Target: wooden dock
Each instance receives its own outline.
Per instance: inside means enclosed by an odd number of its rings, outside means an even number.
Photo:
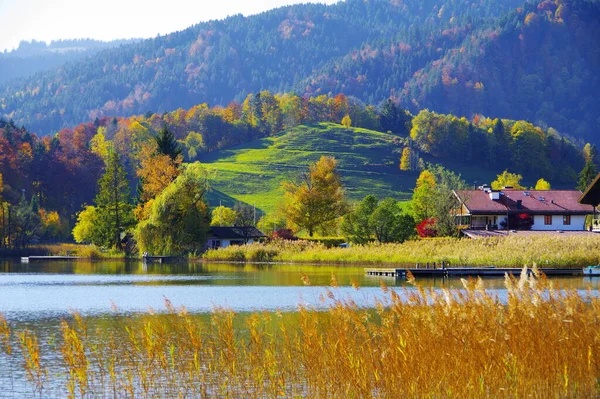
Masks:
[[[440,278],[451,277],[463,277],[467,276],[476,277],[502,277],[506,274],[516,276],[520,276],[523,269],[519,268],[498,268],[490,267],[468,268],[438,268],[434,269],[420,268],[414,268],[406,269],[398,268],[394,269],[386,268],[373,268],[365,269],[366,274],[370,276],[375,276],[401,278],[405,278],[408,270],[415,277],[436,277]],[[566,269],[540,268],[538,270],[548,276],[579,276],[583,275],[582,269]],[[532,274],[534,272],[530,269],[526,269],[528,274]]]
[[[26,263],[34,261],[71,261],[85,259],[81,257],[71,256],[30,256],[28,257],[21,257],[21,261],[22,263]]]

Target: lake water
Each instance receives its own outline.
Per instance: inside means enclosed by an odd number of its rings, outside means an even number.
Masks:
[[[242,313],[256,311],[295,311],[300,303],[306,307],[325,308],[332,301],[325,295],[334,274],[339,288],[330,288],[337,299],[350,299],[362,306],[372,306],[379,299],[385,298],[380,286],[381,277],[366,276],[362,266],[343,266],[276,264],[255,265],[202,263],[150,264],[146,266],[139,262],[42,262],[22,263],[17,260],[0,260],[0,314],[4,315],[14,331],[33,330],[40,340],[43,359],[49,364],[60,364],[56,351],[47,347],[60,333],[60,321],[76,311],[85,317],[91,328],[111,322],[117,307],[120,315],[130,315],[151,311],[162,312],[167,298],[174,306],[186,306],[188,311],[203,318],[217,307],[225,307]],[[25,377],[22,366],[0,354],[0,398],[39,397]],[[598,295],[600,280],[581,277],[553,278],[554,285],[559,288],[583,290],[591,289],[592,295]],[[64,397],[64,375],[49,379],[43,395],[47,398]],[[419,284],[424,287],[439,287],[462,288],[461,279],[420,279]],[[503,278],[484,279],[485,288],[502,298],[506,293]],[[386,284],[401,295],[414,288],[401,279],[383,278]],[[310,280],[310,286],[304,285],[303,278]],[[351,286],[361,286],[358,290]]]
[[[30,321],[60,317],[76,311],[88,317],[112,313],[114,305],[122,312],[144,312],[149,310],[162,311],[166,297],[175,305],[184,306],[192,313],[209,312],[216,307],[225,307],[241,312],[272,310],[295,310],[299,304],[318,307],[326,306],[321,299],[326,286],[330,286],[333,273],[339,286],[335,291],[337,297],[350,297],[360,305],[370,305],[381,295],[380,283],[381,277],[366,276],[363,267],[351,266],[340,266],[276,264],[263,265],[182,263],[170,264],[150,264],[145,266],[140,262],[41,262],[23,263],[13,260],[0,261],[0,314],[13,321]],[[553,278],[557,287],[585,290],[591,287],[594,292],[598,292],[600,280],[581,277]],[[419,284],[425,287],[462,287],[461,279],[420,279]],[[486,288],[501,293],[505,290],[503,278],[484,279]],[[403,279],[383,278],[389,287],[411,287]],[[309,277],[311,286],[304,285],[303,276]],[[361,287],[358,291],[351,287],[353,281]]]

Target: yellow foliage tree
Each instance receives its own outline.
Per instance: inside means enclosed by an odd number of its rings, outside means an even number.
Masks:
[[[341,123],[346,129],[348,129],[350,128],[352,123],[351,119],[349,115],[345,115],[342,120]]]
[[[211,217],[211,221],[210,226],[233,226],[237,217],[237,212],[229,207],[222,206],[218,206],[212,210]]]
[[[309,172],[303,176],[299,182],[286,182],[282,184],[284,191],[284,202],[281,208],[281,212],[286,218],[289,227],[296,231],[306,230],[311,238],[318,229],[323,230],[329,224],[347,213],[348,209],[340,177],[336,170],[337,162],[333,157],[322,156],[319,161],[311,166]]]
[[[405,171],[411,170],[412,169],[411,160],[412,156],[412,152],[410,148],[409,147],[405,147],[402,152],[402,154],[400,162],[400,170]]]
[[[416,183],[412,198],[412,208],[414,217],[417,222],[430,218],[434,216],[435,200],[435,192],[436,182],[434,174],[428,170],[425,170],[420,173]]]
[[[537,190],[551,190],[551,186],[549,182],[542,178],[540,178],[537,182],[534,189]]]
[[[142,183],[142,192],[140,196],[140,203],[135,211],[135,215],[138,220],[145,219],[152,205],[152,200],[158,195],[176,179],[181,172],[180,166],[181,166],[183,159],[181,155],[177,156],[174,161],[169,155],[159,154],[155,153],[154,146],[147,144],[142,147],[141,154],[140,167],[136,173]]]
[[[511,173],[505,170],[502,174],[498,175],[496,180],[491,183],[491,187],[495,190],[499,190],[505,187],[511,187],[516,190],[523,190],[526,188],[522,186],[521,187],[520,182],[522,179],[522,175],[518,174]]]

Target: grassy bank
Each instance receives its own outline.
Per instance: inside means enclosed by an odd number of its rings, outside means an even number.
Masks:
[[[0,257],[15,257],[38,256],[75,256],[90,260],[103,259],[125,259],[127,255],[123,252],[114,250],[106,250],[99,248],[94,245],[90,245],[66,243],[57,243],[55,244],[41,244],[19,249],[0,250]]]
[[[59,385],[62,397],[238,397],[257,398],[270,397],[361,398],[435,397],[439,398],[498,397],[599,397],[600,337],[597,326],[600,315],[600,299],[584,299],[575,292],[565,293],[551,289],[545,279],[507,280],[508,299],[504,305],[494,296],[482,291],[477,281],[465,281],[466,291],[442,291],[410,290],[397,293],[382,285],[382,302],[374,309],[359,308],[352,302],[336,297],[336,287],[323,291],[334,303],[327,312],[302,308],[295,314],[264,313],[240,316],[226,310],[216,310],[209,319],[190,315],[167,304],[167,314],[124,317],[117,314],[103,328],[91,329],[79,315],[62,323],[62,333],[48,344],[32,331],[16,331],[0,316],[0,373],[11,378],[28,378],[34,396],[44,397],[50,388]]]
[[[208,251],[203,256],[205,260],[220,261],[268,261],[330,263],[392,264],[413,265],[417,263],[438,262],[445,261],[454,266],[490,266],[507,267],[537,264],[541,267],[580,267],[596,264],[600,261],[600,235],[581,237],[558,237],[554,236],[538,237],[510,237],[479,239],[475,240],[446,238],[411,241],[400,244],[353,246],[349,248],[327,248],[323,245],[303,241],[291,242],[277,242],[237,247],[231,247]]]

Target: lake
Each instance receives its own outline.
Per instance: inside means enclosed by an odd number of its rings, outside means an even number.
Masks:
[[[244,264],[198,263],[150,264],[146,266],[139,262],[106,261],[92,262],[43,262],[21,263],[17,260],[2,260],[0,264],[0,314],[13,321],[30,321],[61,317],[75,310],[85,316],[110,314],[115,306],[122,312],[145,312],[151,309],[158,311],[164,308],[165,297],[175,305],[185,307],[192,313],[202,313],[209,312],[216,307],[225,307],[240,312],[280,310],[295,310],[299,304],[319,307],[324,306],[321,298],[326,286],[330,286],[333,273],[339,286],[335,291],[338,297],[351,297],[360,305],[369,305],[381,294],[380,283],[381,277],[366,276],[363,267],[353,266],[344,266],[277,264],[248,265]],[[598,293],[600,280],[581,277],[553,278],[557,287],[582,290],[591,289]],[[419,284],[424,287],[438,287],[462,288],[461,279],[420,279]],[[500,293],[504,292],[504,281],[501,277],[483,280],[487,289]],[[401,279],[383,278],[389,287],[413,287]],[[303,284],[303,275],[309,278],[310,286]],[[352,289],[352,282],[360,286],[359,290]]]
[[[84,316],[91,330],[111,324],[117,311],[119,315],[131,316],[140,313],[165,311],[165,298],[176,306],[184,306],[188,311],[208,320],[211,310],[220,307],[229,308],[243,315],[255,311],[271,311],[294,312],[300,305],[321,309],[333,303],[326,293],[328,289],[339,299],[351,299],[360,306],[374,306],[377,300],[385,298],[380,285],[381,277],[366,276],[362,266],[342,266],[283,264],[263,264],[259,265],[208,263],[143,264],[139,262],[108,261],[88,262],[42,262],[22,263],[17,260],[0,260],[0,314],[4,315],[13,331],[33,330],[40,340],[42,355],[47,364],[61,364],[55,349],[47,347],[61,335],[60,320],[72,318],[71,313],[77,312]],[[37,396],[25,377],[22,366],[0,353],[0,398]],[[557,288],[591,290],[592,295],[598,295],[600,280],[581,277],[561,277],[552,280]],[[441,288],[462,288],[461,279],[420,279],[419,284],[424,287]],[[44,397],[64,397],[64,380],[57,376],[50,380],[44,391]],[[485,287],[500,298],[506,297],[503,278],[484,279]],[[401,297],[415,288],[402,279],[382,278],[389,287],[396,289]],[[331,288],[332,274],[337,281],[338,288]]]

